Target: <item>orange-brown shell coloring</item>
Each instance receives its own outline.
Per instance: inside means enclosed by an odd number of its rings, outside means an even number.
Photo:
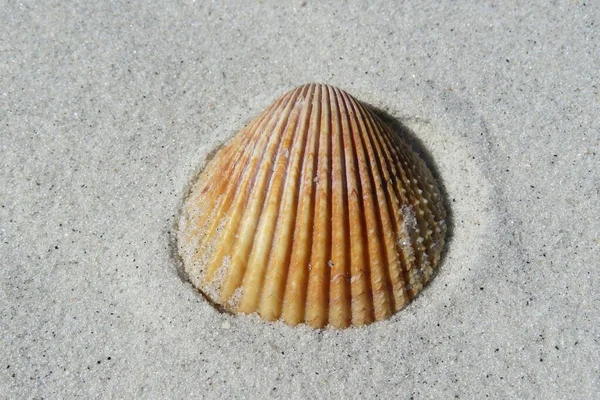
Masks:
[[[378,116],[347,93],[329,85],[308,83],[281,96],[219,151],[200,174],[184,204],[178,227],[178,249],[190,281],[212,301],[235,313],[257,313],[267,320],[282,320],[291,325],[306,323],[313,327],[363,325],[387,318],[402,308],[419,293],[438,265],[446,234],[445,211],[437,184],[423,161]]]

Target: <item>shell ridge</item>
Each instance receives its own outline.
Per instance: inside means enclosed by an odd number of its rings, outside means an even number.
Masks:
[[[312,327],[322,327],[328,322],[328,311],[324,304],[328,302],[328,288],[329,284],[328,273],[328,262],[329,252],[327,247],[330,230],[322,224],[313,224],[313,238],[311,256],[311,268],[309,272],[307,292],[305,319]],[[330,222],[329,214],[329,176],[328,171],[330,155],[329,153],[331,112],[329,104],[329,95],[325,85],[319,85],[321,90],[319,98],[321,105],[316,128],[318,132],[318,139],[317,143],[318,149],[316,160],[316,183],[314,192],[314,212],[315,218],[326,223]]]
[[[359,108],[358,103],[355,99],[354,101],[349,103],[352,107],[355,115],[360,115],[360,118],[355,117],[358,127],[359,135],[361,142],[361,147],[365,153],[364,158],[367,165],[368,178],[372,187],[372,205],[374,212],[374,218],[373,222],[378,232],[377,236],[369,235],[369,244],[371,248],[371,238],[377,248],[374,254],[380,256],[379,273],[385,281],[382,284],[383,293],[385,293],[389,308],[385,310],[381,319],[386,317],[396,310],[396,300],[393,293],[392,277],[390,273],[392,257],[388,257],[388,246],[385,240],[389,238],[389,233],[393,233],[393,228],[387,224],[387,229],[383,219],[390,221],[390,216],[388,212],[387,196],[382,186],[381,178],[382,174],[379,163],[375,155],[369,139],[369,135],[376,135],[380,133],[374,131],[370,131],[364,122],[370,112]]]
[[[349,113],[344,103],[341,104],[345,107],[342,111],[344,128],[344,147],[348,155],[346,168],[347,174],[348,192],[349,218],[357,222],[350,225],[351,268],[352,320],[352,325],[363,325],[372,322],[374,318],[374,314],[370,276],[370,269],[367,251],[366,237],[367,232],[363,200],[362,187],[359,175],[359,163],[353,138],[354,134]]]
[[[371,168],[362,140],[362,134],[358,116],[352,106],[353,99],[344,96],[346,109],[349,115],[352,139],[358,162],[358,172],[361,190],[362,217],[366,249],[366,262],[368,266],[368,281],[372,304],[372,320],[380,320],[391,314],[390,294],[385,290],[385,280],[386,276],[384,272],[381,258],[382,248],[379,238],[379,230],[377,222],[377,194],[372,181]]]
[[[332,147],[332,178],[337,180],[336,184],[332,183],[332,199],[331,203],[332,227],[331,239],[332,243],[331,268],[330,289],[330,324],[338,328],[347,327],[351,321],[350,287],[349,283],[350,237],[348,213],[348,198],[345,168],[345,154],[342,135],[342,118],[339,101],[339,90],[335,89],[336,94],[333,98],[334,114],[332,128]],[[338,241],[334,242],[335,237]],[[335,143],[333,140],[335,134]]]
[[[409,203],[409,200],[398,185],[402,180],[398,165],[398,161],[394,159],[393,150],[383,136],[383,134],[379,135],[372,135],[372,139],[378,150],[384,156],[380,157],[381,165],[385,165],[384,171],[387,173],[386,192],[389,196],[389,203],[393,217],[392,221],[394,225],[395,238],[394,239],[396,251],[400,261],[398,274],[402,275],[401,289],[403,298],[410,301],[412,291],[406,291],[410,284],[409,271],[412,267],[413,260],[411,262],[412,250],[410,246],[411,253],[407,254],[405,250],[397,239],[398,235],[408,235],[404,228],[404,217],[401,210],[402,206]],[[372,127],[381,133],[381,126],[376,122],[380,121],[374,113],[367,113],[367,120]],[[358,104],[361,108],[365,108],[362,104]]]
[[[369,243],[371,242],[371,238],[375,241],[376,251],[381,258],[380,272],[384,281],[383,288],[389,303],[390,313],[396,310],[396,298],[389,293],[394,293],[390,269],[392,260],[388,253],[388,244],[386,240],[389,236],[390,226],[386,226],[384,221],[390,221],[388,210],[387,196],[383,189],[381,179],[383,175],[380,165],[370,141],[370,135],[379,134],[376,132],[370,132],[364,121],[366,117],[364,110],[359,109],[355,101],[349,103],[355,115],[361,115],[361,118],[355,118],[357,122],[361,146],[364,150],[364,158],[366,162],[370,182],[373,192],[373,206],[375,217],[373,221],[378,234],[377,236],[369,235]]]
[[[254,245],[255,237],[264,203],[267,196],[265,189],[271,179],[273,172],[272,166],[275,161],[277,152],[283,139],[283,130],[289,121],[288,117],[295,103],[290,99],[296,99],[298,91],[296,90],[290,93],[276,114],[275,123],[269,126],[267,130],[261,133],[266,139],[266,144],[258,158],[257,167],[251,177],[249,182],[247,200],[243,205],[243,216],[238,226],[232,258],[231,266],[228,271],[222,293],[225,299],[229,298],[234,291],[242,286],[242,303],[246,302],[248,297],[244,291],[243,283],[248,273],[248,261]],[[250,268],[256,268],[252,264]]]
[[[298,107],[298,99],[302,92],[299,88],[296,92],[296,96],[291,99],[292,107],[285,119],[285,126],[275,134],[280,138],[277,147],[274,151],[274,160],[268,174],[268,181],[253,234],[253,238],[248,258],[247,267],[242,282],[243,294],[240,306],[240,311],[247,312],[253,312],[258,309],[273,245],[276,240],[274,235],[278,218],[283,188],[290,162],[289,149],[293,141],[295,132],[302,107]],[[288,152],[288,157],[285,156],[284,152]]]
[[[312,257],[314,245],[314,226],[315,212],[317,201],[317,185],[314,176],[318,179],[318,167],[320,152],[320,131],[322,107],[321,100],[323,87],[321,85],[317,85],[317,93],[315,101],[319,106],[314,114],[315,123],[313,129],[315,130],[314,145],[314,152],[313,166],[311,170],[312,174],[309,178],[310,184],[312,186],[311,195],[311,200],[310,205],[313,211],[309,214],[312,215],[310,227],[306,228],[310,230],[309,236],[311,241],[309,247],[311,250],[308,256],[309,264],[304,284],[305,286],[302,291],[305,295],[303,308],[302,311],[303,312],[302,321],[307,322],[308,302],[308,297],[309,285],[313,262]]]
[[[237,179],[245,167],[246,163],[249,158],[249,154],[256,145],[255,141],[251,147],[244,145],[252,140],[253,135],[244,135],[238,150],[230,158],[233,160],[243,161],[241,162],[229,162],[230,168],[225,174],[227,176],[232,176],[232,179],[221,179],[218,181],[223,183],[221,184],[226,187],[227,193],[223,198],[223,201],[229,197],[229,192],[235,191]],[[278,103],[274,103],[268,108],[266,112],[262,114],[248,125],[246,132],[250,133],[254,127],[259,126],[266,118],[269,111]],[[207,183],[206,188],[213,180],[214,174],[217,170],[215,165],[207,165],[205,169],[210,170],[210,175],[205,178],[202,183],[203,184]],[[208,200],[206,209],[212,209],[219,198],[218,197],[211,196]],[[219,204],[218,216],[222,214],[222,207],[225,203],[223,202]],[[204,221],[199,221],[203,225],[210,213],[203,213],[207,216]],[[235,143],[229,143],[225,146],[230,147]],[[239,166],[244,164],[244,167]]]
[[[414,244],[416,260],[415,267],[410,273],[416,275],[416,283],[419,291],[428,278],[432,271],[431,270],[426,250],[431,247],[428,233],[430,231],[428,219],[432,217],[426,203],[422,201],[423,197],[419,196],[424,192],[415,184],[415,178],[412,170],[409,165],[414,166],[414,157],[410,155],[411,150],[391,131],[382,124],[382,128],[392,144],[398,155],[399,162],[405,161],[402,165],[406,166],[403,170],[406,176],[405,186],[409,192],[411,200],[409,212],[420,216],[415,218],[416,224],[413,234],[416,239]]]
[[[437,266],[440,254],[444,244],[444,238],[445,232],[444,225],[445,211],[441,199],[441,195],[437,187],[433,176],[424,161],[419,157],[415,156],[413,152],[404,148],[406,157],[410,159],[410,162],[413,167],[414,174],[412,181],[419,192],[426,201],[422,202],[424,210],[426,214],[427,230],[425,237],[425,248],[436,249],[440,248],[440,252],[434,252],[434,256],[433,260],[429,260],[429,264],[433,266]],[[417,180],[414,176],[421,178]]]
[[[323,303],[323,307],[326,312],[325,314],[324,325],[329,323],[331,316],[331,311],[329,307],[331,296],[330,286],[331,284],[331,267],[333,251],[333,240],[332,236],[333,230],[332,222],[333,214],[333,136],[333,115],[335,111],[331,105],[335,100],[332,94],[333,89],[330,85],[325,85],[328,99],[327,106],[329,113],[329,118],[326,119],[327,123],[327,184],[327,200],[326,204],[327,210],[327,226],[325,230],[327,233],[326,255],[325,257],[327,261],[323,270],[324,272],[321,283],[325,297]]]
[[[317,131],[315,127],[319,125],[320,108],[319,95],[319,88],[316,84],[313,94],[311,111],[306,129],[307,129],[305,146],[307,149],[310,141],[310,150],[308,156],[303,159],[300,181],[299,199],[294,236],[292,250],[287,282],[285,288],[283,309],[282,314],[284,321],[293,325],[305,321],[306,309],[306,295],[308,284],[308,274],[310,266],[310,252],[313,238],[312,233],[314,216],[311,212],[314,206],[315,198],[315,185],[313,179],[313,175],[317,165],[318,143]]]
[[[246,155],[244,164],[235,169],[238,171],[236,181],[230,181],[230,189],[226,202],[221,202],[217,211],[211,224],[205,233],[201,243],[198,247],[197,253],[201,254],[205,254],[205,250],[220,225],[224,213],[231,210],[231,202],[239,191],[243,189],[243,185],[238,181],[243,180],[247,173],[247,164],[250,163],[252,154],[260,145],[260,141],[257,141],[252,148],[253,149],[243,153]],[[211,282],[219,264],[212,262],[212,257],[216,255],[214,251],[210,253],[205,270],[205,279]],[[261,120],[261,125],[256,124],[256,128],[261,127],[270,122],[272,116],[264,112],[265,118]],[[222,242],[227,230],[226,230],[221,238],[217,238]],[[274,105],[281,103],[275,102]]]
[[[417,284],[414,280],[414,276],[411,272],[418,261],[417,255],[415,254],[416,242],[414,235],[407,227],[407,217],[403,211],[405,207],[410,206],[411,202],[410,197],[411,193],[406,190],[406,179],[404,170],[402,160],[398,155],[395,148],[389,140],[387,136],[382,134],[376,137],[388,156],[390,169],[393,173],[394,178],[394,182],[390,185],[395,192],[400,204],[396,220],[398,229],[397,235],[407,238],[400,243],[400,253],[405,261],[403,273],[404,277],[405,290],[409,299],[414,297]],[[381,129],[381,121],[378,117],[373,116],[374,123]]]
[[[228,253],[232,245],[232,238],[237,231],[237,225],[243,202],[248,193],[248,183],[251,172],[255,169],[252,165],[254,159],[254,167],[256,164],[255,155],[262,146],[266,138],[258,138],[253,149],[247,152],[247,157],[245,165],[239,167],[240,171],[237,182],[232,182],[231,201],[234,203],[228,202],[226,211],[222,206],[219,212],[219,217],[225,212],[233,211],[227,219],[222,235],[218,238],[221,244],[218,251],[211,253],[211,258],[206,267],[206,278],[207,282],[212,280],[217,270],[221,265],[223,257]],[[271,124],[275,114],[270,113],[256,129],[261,129]],[[220,218],[215,218],[207,239],[213,236],[221,222]],[[208,243],[202,243],[200,249],[203,250]],[[222,289],[221,284],[217,282],[220,291]],[[282,96],[279,106],[286,96]]]
[[[206,210],[214,209],[216,203],[221,201],[218,206],[220,211],[216,213],[212,212],[202,212],[196,222],[196,228],[189,235],[202,235],[206,234],[206,227],[204,227],[211,215],[221,215],[220,210],[228,194],[223,196],[210,196],[206,204],[204,205]],[[214,181],[212,178],[219,169],[217,168],[218,164],[217,158],[213,158],[206,166],[207,176],[203,179],[198,181],[192,191],[192,193],[198,192],[194,197],[190,197],[188,204],[196,204],[200,199],[204,193]],[[232,186],[236,186],[231,184],[231,180],[219,180],[221,187],[225,187],[224,191],[229,191]],[[228,174],[235,173],[240,170],[236,163],[230,162],[229,165]],[[239,159],[238,154],[245,154],[247,146],[241,146],[235,154],[235,159]],[[250,125],[257,124],[261,118],[257,118],[250,123]],[[242,143],[245,143],[250,139],[244,134]],[[228,143],[224,151],[230,147],[233,143]],[[203,190],[198,190],[201,186]]]
[[[285,221],[277,221],[274,235],[275,239],[271,244],[271,255],[276,251],[275,246],[279,249],[283,248],[284,254],[278,257],[277,253],[270,257],[267,267],[267,276],[260,300],[260,314],[266,318],[273,320],[281,317],[285,292],[285,283],[290,266],[295,233],[300,191],[299,176],[302,171],[305,151],[308,137],[308,126],[312,107],[313,85],[306,85],[306,94],[304,92],[305,104],[299,117],[300,121],[297,125],[294,134],[294,140],[290,148],[289,164],[284,175],[285,179],[282,190],[282,199],[278,215]]]
[[[383,178],[382,189],[385,194],[387,209],[387,213],[390,223],[391,243],[386,243],[386,248],[389,252],[393,252],[388,258],[388,273],[392,288],[395,300],[394,307],[396,311],[402,308],[405,303],[409,300],[405,291],[406,281],[407,277],[403,275],[406,270],[406,261],[396,239],[398,232],[398,215],[399,211],[398,207],[394,207],[394,200],[398,201],[394,186],[391,182],[391,177],[387,163],[389,162],[389,157],[382,148],[376,133],[372,114],[366,112],[359,102],[357,106],[361,108],[365,117],[367,127],[366,130],[370,145],[374,150],[375,155],[374,158],[378,166],[380,173]]]
[[[236,238],[238,234],[246,203],[251,191],[251,183],[260,159],[264,153],[263,149],[268,139],[267,135],[258,135],[257,143],[253,150],[249,153],[249,159],[247,164],[241,173],[240,179],[236,187],[233,203],[228,210],[229,215],[227,219],[223,233],[219,239],[221,244],[217,252],[213,254],[212,259],[208,265],[207,270],[207,278],[209,272],[215,273],[223,267],[223,260],[230,253],[232,246],[237,242]],[[220,298],[221,303],[225,303],[225,300],[229,298],[235,289],[227,286],[227,282],[228,276],[232,273],[231,268],[232,266],[230,261],[221,283],[216,281],[214,284],[219,286]],[[291,94],[289,93],[281,97],[277,108],[273,109],[269,116],[260,127],[261,132],[264,129],[271,129],[277,120],[277,113],[275,112],[285,101]]]
[[[422,172],[416,171],[411,169],[410,173],[411,177],[411,183],[416,196],[420,196],[419,203],[415,211],[422,216],[418,220],[420,229],[421,251],[422,252],[419,272],[422,277],[423,286],[428,281],[433,272],[430,256],[426,249],[431,249],[434,239],[433,235],[435,231],[435,218],[430,206],[434,203],[428,197],[428,190],[420,185],[419,180],[415,177],[425,176]],[[414,167],[417,160],[415,157],[410,157],[411,163]]]

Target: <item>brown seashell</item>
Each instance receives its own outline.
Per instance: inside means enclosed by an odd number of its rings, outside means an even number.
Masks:
[[[213,302],[235,313],[257,313],[267,320],[282,320],[291,325],[305,322],[314,327],[361,325],[385,319],[405,306],[423,287],[438,265],[446,231],[445,213],[439,189],[424,162],[369,109],[342,90],[324,84],[309,84],[297,88],[281,96],[216,154],[199,176],[184,204],[178,231],[178,248],[190,281]]]

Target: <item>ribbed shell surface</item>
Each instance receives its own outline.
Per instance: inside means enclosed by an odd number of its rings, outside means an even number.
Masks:
[[[221,149],[202,171],[185,201],[178,226],[178,248],[191,283],[214,302],[235,313],[257,313],[267,320],[281,319],[289,324],[307,323],[313,327],[362,325],[385,319],[406,305],[423,287],[437,267],[446,231],[445,212],[437,185],[426,165],[404,142],[370,110],[344,91],[328,85],[308,84],[284,94]]]

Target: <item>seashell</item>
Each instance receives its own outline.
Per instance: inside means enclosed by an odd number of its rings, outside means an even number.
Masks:
[[[387,318],[402,308],[419,293],[438,265],[446,233],[445,214],[439,189],[425,163],[373,112],[342,90],[324,84],[309,84],[297,88],[281,96],[219,151],[200,174],[184,203],[178,229],[178,250],[191,283],[213,302],[234,313],[257,313],[268,321],[281,319],[291,325],[306,323],[313,327],[363,325]]]

